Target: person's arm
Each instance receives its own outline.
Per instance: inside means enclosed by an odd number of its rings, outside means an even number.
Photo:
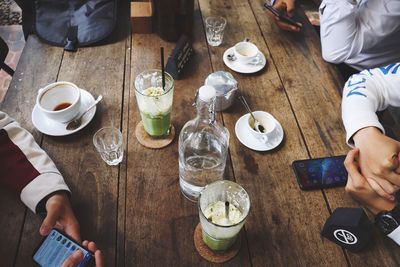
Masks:
[[[70,192],[60,173],[52,161],[44,151],[39,146],[35,141],[32,135],[6,114],[0,111],[0,183],[19,195],[24,204],[34,212],[40,212],[37,210],[40,201],[52,193],[58,191],[65,191]]]
[[[384,129],[378,119],[376,112],[386,109],[389,105],[399,107],[400,105],[400,91],[399,87],[400,81],[400,63],[395,63],[387,66],[363,71],[350,77],[345,84],[343,91],[342,102],[342,117],[346,132],[346,140],[349,145],[354,145],[354,141],[352,138],[356,132],[367,127],[375,127],[384,133]]]
[[[75,217],[70,204],[69,197],[70,191],[63,178],[53,162],[35,141],[32,135],[6,114],[0,111],[0,184],[1,184],[18,195],[26,206],[35,213],[47,213],[40,229],[41,235],[47,235],[54,226],[60,227],[75,239],[80,240],[79,225]]]
[[[362,174],[366,177],[369,183],[376,192],[381,196],[391,200],[395,198],[391,195],[397,190],[400,185],[400,175],[396,172],[399,167],[399,161],[397,156],[400,151],[400,143],[384,135],[384,130],[375,112],[386,108],[390,105],[395,106],[400,106],[400,92],[398,85],[400,82],[400,64],[396,63],[385,67],[364,71],[359,74],[354,75],[347,81],[343,92],[342,105],[342,117],[346,132],[346,140],[349,145],[358,147],[360,150],[360,165]]]
[[[362,42],[359,30],[359,23],[357,20],[357,11],[358,9],[356,1],[348,0],[323,0],[319,8],[320,20],[320,31],[322,54],[324,60],[335,64],[344,62],[348,59],[359,53],[362,46]]]

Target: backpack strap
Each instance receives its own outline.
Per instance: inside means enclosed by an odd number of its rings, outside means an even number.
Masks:
[[[64,48],[64,50],[72,52],[77,50],[77,40],[78,26],[70,26],[68,30],[66,42]]]

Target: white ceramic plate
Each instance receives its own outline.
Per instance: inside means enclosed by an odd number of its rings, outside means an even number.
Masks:
[[[48,118],[41,112],[39,108],[35,104],[32,114],[32,121],[34,126],[41,132],[48,135],[53,136],[62,136],[69,135],[78,131],[85,127],[93,118],[96,112],[96,107],[93,108],[83,116],[81,126],[76,129],[71,131],[66,129],[66,124],[55,121]],[[89,105],[95,101],[94,97],[90,93],[83,89],[79,89],[81,90],[81,101],[80,114],[84,112]]]
[[[234,47],[231,47],[224,52],[223,56],[223,60],[226,66],[232,70],[236,72],[241,73],[248,74],[257,72],[261,70],[265,67],[266,63],[266,59],[263,53],[259,51],[259,55],[261,58],[261,63],[256,65],[247,64],[243,64],[238,61],[239,60],[232,61],[228,59],[228,55],[230,54],[234,54]]]
[[[242,144],[249,148],[253,150],[260,151],[266,151],[271,150],[277,147],[282,141],[284,136],[284,132],[282,127],[280,123],[276,120],[277,126],[275,130],[276,132],[273,138],[270,138],[268,142],[265,144],[254,138],[254,137],[250,132],[249,128],[247,127],[248,119],[251,114],[246,114],[239,118],[235,125],[235,132],[237,137]]]

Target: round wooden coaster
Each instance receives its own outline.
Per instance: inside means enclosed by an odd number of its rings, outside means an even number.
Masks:
[[[139,143],[148,148],[155,149],[157,149],[165,147],[169,145],[173,140],[175,136],[175,129],[173,125],[171,125],[170,133],[167,137],[163,138],[157,139],[152,138],[151,136],[147,134],[144,128],[143,122],[141,120],[137,125],[135,130],[135,134],[137,139]]]
[[[208,261],[215,263],[223,263],[228,261],[235,257],[239,251],[241,246],[241,233],[239,233],[239,235],[236,241],[233,245],[229,250],[223,252],[217,253],[208,248],[208,247],[204,242],[202,238],[202,231],[200,223],[196,226],[194,233],[194,241],[196,249],[201,256]]]

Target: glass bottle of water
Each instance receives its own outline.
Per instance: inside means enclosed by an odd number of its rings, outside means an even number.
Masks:
[[[215,120],[215,110],[216,90],[211,86],[203,86],[199,89],[196,103],[197,111],[197,116],[193,119],[187,122],[182,129],[179,136],[179,165],[180,187],[182,192],[189,200],[196,201],[201,190],[208,184],[218,180],[222,180],[224,172],[229,142],[229,131],[221,124]]]

